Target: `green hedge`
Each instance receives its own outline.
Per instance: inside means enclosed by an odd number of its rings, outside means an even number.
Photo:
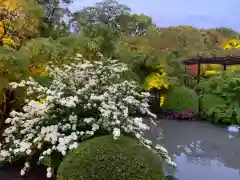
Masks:
[[[172,86],[168,91],[165,96],[165,100],[163,106],[163,108],[168,109],[176,110],[177,112],[182,113],[186,111],[187,110],[192,110],[194,114],[198,112],[198,97],[195,91],[185,86]]]
[[[163,176],[162,167],[159,158],[148,149],[143,147],[134,139],[127,137],[123,136],[118,140],[113,140],[111,136],[101,136],[89,140],[82,143],[79,148],[74,150],[67,156],[65,158],[59,167],[57,177],[58,180],[163,180],[166,178]]]

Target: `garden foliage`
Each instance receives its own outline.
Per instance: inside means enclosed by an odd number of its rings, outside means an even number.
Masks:
[[[167,92],[165,96],[165,100],[163,106],[163,108],[167,109],[174,110],[179,113],[183,113],[187,110],[191,110],[193,113],[197,113],[198,111],[198,97],[195,91],[184,86],[172,86]]]
[[[180,112],[187,110],[197,112],[198,106],[196,93],[185,86],[181,87],[185,73],[181,60],[190,58],[234,55],[239,56],[239,40],[230,40],[224,51],[221,44],[240,35],[231,29],[223,28],[204,30],[188,26],[180,26],[164,28],[157,28],[151,17],[132,13],[128,7],[113,0],[107,0],[71,13],[66,6],[73,0],[53,0],[49,1],[41,0],[1,0],[0,5],[0,96],[0,106],[6,106],[7,112],[0,111],[1,120],[10,115],[6,122],[9,126],[4,132],[5,140],[1,145],[0,152],[1,161],[12,162],[19,159],[23,159],[27,161],[21,172],[22,176],[29,168],[29,162],[38,156],[40,162],[49,166],[47,176],[51,176],[56,163],[55,154],[65,155],[70,150],[77,147],[82,141],[99,135],[113,133],[116,138],[121,134],[132,134],[148,147],[150,142],[142,137],[143,131],[148,128],[142,121],[141,117],[142,113],[155,117],[148,109],[149,93],[141,92],[143,85],[148,90],[153,89],[168,90],[162,94],[159,103],[170,109],[174,109]],[[214,116],[214,120],[229,123],[240,123],[239,96],[239,74],[235,73],[219,74],[210,78],[208,82],[203,81],[199,84],[203,94],[202,102],[206,117]],[[25,106],[21,109],[22,104],[8,115],[12,108],[7,107],[12,100],[6,96],[6,92],[18,90],[18,86],[28,94]],[[174,164],[166,154],[166,150],[161,147],[158,151],[168,163]],[[221,67],[204,65],[203,70],[216,70]],[[208,102],[210,98],[217,99],[211,108]],[[79,53],[85,58],[75,59],[75,53]],[[62,20],[65,15],[69,18],[68,23]],[[160,65],[161,69],[156,70],[155,65]],[[105,58],[119,59],[119,61],[111,60]],[[73,26],[74,34],[69,28]],[[51,61],[51,67],[46,69]],[[26,98],[23,94],[21,101]],[[16,112],[19,108],[23,111]],[[9,87],[9,82],[13,82]],[[17,101],[13,97],[13,102]]]
[[[204,94],[201,99],[201,108],[203,118],[212,121],[216,123],[220,121],[222,121],[226,123],[230,121],[232,117],[232,111],[226,111],[226,109],[228,109],[226,101],[220,96],[213,94]]]
[[[240,74],[235,72],[224,72],[211,77],[206,81],[207,80],[202,80],[198,86],[200,89],[203,96],[202,101],[202,105],[206,115],[214,119],[217,121],[229,124],[240,123],[240,96],[239,92],[240,88]]]
[[[117,180],[153,180],[157,179],[161,180],[165,180],[162,169],[162,165],[156,155],[152,153],[149,149],[143,147],[134,139],[125,136],[121,136],[120,139],[114,141],[111,136],[102,136],[87,141],[82,143],[80,147],[74,150],[67,155],[59,166],[57,178],[59,180],[108,180],[112,179]]]
[[[148,106],[149,93],[140,91],[137,83],[133,81],[127,81],[121,78],[123,73],[129,71],[126,65],[115,60],[105,59],[92,62],[82,59],[79,54],[75,61],[70,65],[63,65],[61,68],[49,65],[48,70],[53,79],[50,87],[44,87],[32,79],[18,83],[11,83],[12,88],[21,87],[26,87],[28,96],[26,100],[27,104],[23,107],[22,112],[12,111],[6,122],[10,126],[4,131],[5,143],[1,144],[0,153],[1,161],[11,162],[23,157],[27,162],[21,172],[22,175],[28,170],[31,159],[38,153],[38,161],[48,166],[48,171],[47,176],[50,177],[53,171],[53,163],[51,158],[54,152],[58,152],[65,156],[69,150],[78,147],[79,143],[87,139],[102,133],[113,134],[113,138],[116,139],[122,134],[130,134],[136,137],[145,146],[156,149],[161,157],[166,160],[169,164],[175,165],[168,156],[166,150],[162,147],[158,145],[156,147],[152,145],[151,141],[147,140],[143,137],[143,131],[150,129],[147,125],[143,123],[142,114],[149,117],[150,123],[156,116],[149,111]]]
[[[0,17],[1,15],[0,24],[0,46],[8,47],[13,48],[17,48],[24,42],[31,37],[36,37],[37,33],[38,35],[37,27],[41,21],[42,17],[44,16],[43,9],[35,0],[24,0],[26,1],[18,0],[1,0],[0,5]]]

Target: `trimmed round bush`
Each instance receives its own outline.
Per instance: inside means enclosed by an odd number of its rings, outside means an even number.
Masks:
[[[163,174],[161,163],[158,156],[150,151],[149,149],[144,147],[138,143],[135,139],[128,137],[122,136],[117,140],[113,140],[113,136],[101,136],[86,141],[82,143],[80,147],[74,150],[67,155],[62,162],[59,167],[57,175],[57,180],[164,180],[165,178]]]
[[[198,111],[198,96],[195,91],[184,86],[172,86],[167,92],[165,96],[165,100],[163,105],[162,107],[166,109],[171,109],[181,113],[185,112],[187,110],[192,110],[193,113],[197,113]]]

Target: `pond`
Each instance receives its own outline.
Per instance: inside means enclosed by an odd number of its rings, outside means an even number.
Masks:
[[[152,126],[151,131],[146,134],[148,138],[152,139],[154,143],[162,143],[168,150],[171,156],[176,160],[177,168],[174,176],[178,178],[178,180],[240,180],[240,133],[233,134],[229,134],[226,127],[221,127],[202,121],[188,121],[166,120],[160,120],[159,126]],[[43,180],[47,179],[45,176],[46,171],[42,168],[38,168],[34,170],[25,178],[20,178],[19,172],[21,167],[17,166],[3,167],[0,168],[0,175],[3,179],[12,180]],[[172,173],[171,168],[166,168],[166,174]],[[160,126],[164,138],[160,140]]]
[[[155,141],[155,143],[163,143],[168,150],[170,154],[175,160],[177,164],[175,175],[179,180],[240,180],[240,133],[229,134],[226,127],[220,127],[207,122],[201,121],[188,121],[166,120],[160,120],[160,124],[162,131],[163,135],[163,139],[155,138],[157,132],[159,135],[159,128],[153,129],[147,136]],[[171,172],[166,170],[167,172]]]

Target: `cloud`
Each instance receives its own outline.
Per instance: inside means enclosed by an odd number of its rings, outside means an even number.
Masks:
[[[203,0],[199,1],[191,0],[119,0],[120,3],[128,5],[134,13],[142,13],[152,17],[154,22],[159,26],[190,25],[200,28],[228,27],[240,31],[240,13],[239,15],[240,0]],[[83,8],[85,6],[89,6],[101,1],[102,0],[75,0],[75,3],[71,5],[71,10],[75,10]]]

